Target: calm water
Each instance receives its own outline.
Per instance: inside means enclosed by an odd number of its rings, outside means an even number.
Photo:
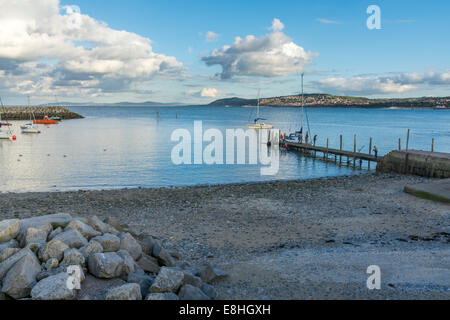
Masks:
[[[65,121],[55,126],[41,126],[41,135],[22,135],[18,129],[19,122],[14,122],[14,131],[18,138],[16,142],[0,141],[0,192],[17,191],[44,191],[123,188],[128,187],[158,187],[266,181],[271,180],[306,179],[330,176],[357,174],[361,171],[322,162],[291,153],[281,156],[279,173],[275,176],[260,176],[260,165],[187,165],[177,166],[171,163],[171,150],[177,144],[170,141],[171,132],[179,127],[193,131],[194,120],[202,120],[204,129],[217,128],[224,132],[228,128],[245,128],[255,112],[253,108],[237,108],[180,107],[160,108],[160,119],[156,121],[156,108],[88,107],[73,107],[72,110],[86,116],[86,119]],[[434,136],[436,151],[450,152],[450,112],[443,110],[403,110],[329,109],[324,108],[307,111],[312,133],[318,135],[317,145],[324,145],[327,137],[330,139],[330,147],[338,147],[340,134],[344,135],[344,149],[353,149],[353,134],[358,135],[358,148],[367,153],[370,136],[382,155],[397,147],[399,137],[405,142],[407,127],[412,130],[410,148],[429,150]],[[263,108],[263,115],[278,128],[287,132],[294,130],[299,122],[300,110],[291,108]]]

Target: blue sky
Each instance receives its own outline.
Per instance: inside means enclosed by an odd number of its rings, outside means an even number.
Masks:
[[[59,54],[47,53],[41,48],[42,55],[13,57],[9,53],[2,56],[0,47],[0,70],[9,60],[41,63],[44,74],[34,75],[39,84],[32,90],[32,84],[0,88],[1,94],[17,102],[26,94],[36,95],[36,100],[44,101],[53,90],[62,100],[106,101],[145,101],[201,103],[224,97],[235,96],[254,98],[260,86],[263,96],[274,96],[299,93],[299,72],[306,72],[306,91],[311,92],[322,92],[373,97],[399,97],[441,95],[449,95],[450,81],[450,20],[447,16],[450,11],[450,1],[405,1],[401,0],[377,1],[203,1],[162,0],[142,1],[63,0],[59,4],[60,16],[69,16],[63,7],[67,5],[76,5],[83,16],[107,24],[108,30],[123,30],[140,37],[139,41],[151,40],[151,53],[161,55],[158,61],[160,67],[134,74],[112,66],[110,57],[108,67],[99,64],[107,58],[87,52],[90,46],[97,46],[100,40],[78,34],[65,40],[85,47],[86,59],[75,65],[73,57],[66,59]],[[114,58],[130,68],[140,68],[136,61],[130,64],[125,56],[126,47],[132,48],[135,42],[121,39],[119,43],[103,45],[118,50]],[[382,30],[369,30],[366,25],[368,5],[377,4],[381,10]],[[279,56],[286,44],[296,52],[295,56]],[[98,65],[98,73],[92,74],[79,66]],[[233,45],[236,37],[244,38],[249,35],[256,37],[237,45]],[[225,72],[222,67],[231,61],[238,65]],[[278,19],[284,27],[271,28],[274,19]],[[87,29],[83,34],[96,32],[99,26]],[[59,81],[41,79],[49,77],[60,76]],[[220,52],[222,46],[232,46],[231,50]],[[10,76],[7,83],[22,80]],[[46,0],[50,9],[56,0]],[[66,88],[79,85],[80,90]],[[267,44],[259,47],[258,39]],[[216,48],[220,55],[212,54]],[[242,49],[244,45],[252,50]]]

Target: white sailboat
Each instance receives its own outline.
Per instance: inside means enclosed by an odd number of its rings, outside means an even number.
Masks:
[[[273,129],[273,125],[263,123],[262,121],[268,120],[260,117],[260,90],[258,90],[257,110],[257,115],[255,119],[254,118],[254,123],[249,125],[248,128],[251,129],[259,130],[268,129]]]
[[[33,120],[35,120],[34,113],[30,110],[30,123],[24,124],[26,125],[21,126],[21,132],[24,134],[39,134],[40,132],[40,130],[33,124]],[[28,107],[30,108],[30,101],[28,96]]]

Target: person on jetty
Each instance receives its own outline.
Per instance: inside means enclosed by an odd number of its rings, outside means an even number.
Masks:
[[[317,133],[316,135],[314,135],[313,139],[314,147],[316,145],[317,137]]]
[[[377,158],[378,154],[378,150],[377,146],[374,146],[373,150],[376,158]]]

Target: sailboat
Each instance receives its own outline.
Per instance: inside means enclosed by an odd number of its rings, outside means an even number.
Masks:
[[[290,134],[289,136],[284,139],[288,140],[303,143],[305,139],[303,137],[304,128],[304,124],[305,118],[308,127],[306,135],[311,137],[311,133],[309,127],[309,122],[308,117],[305,111],[304,102],[304,74],[301,74],[301,97],[302,95],[301,104],[301,115],[300,126],[300,130]]]
[[[0,115],[0,140],[13,140],[13,136],[14,138],[16,137],[12,135],[12,133],[9,127],[11,126],[9,124],[7,125],[8,129],[8,131],[6,132],[2,130],[3,125],[4,126],[1,121],[1,112]],[[2,109],[4,109],[4,107],[1,99],[0,97],[0,101]]]
[[[31,122],[34,118],[34,113],[30,110],[30,123],[24,124],[26,125],[21,126],[21,132],[25,134],[39,134],[40,132],[40,130],[35,126]],[[30,100],[28,96],[28,107],[30,108]]]
[[[259,130],[266,129],[273,129],[273,125],[263,123],[262,121],[268,120],[260,117],[260,90],[258,90],[257,110],[257,115],[255,119],[254,118],[254,123],[249,125],[248,128],[251,129]]]

